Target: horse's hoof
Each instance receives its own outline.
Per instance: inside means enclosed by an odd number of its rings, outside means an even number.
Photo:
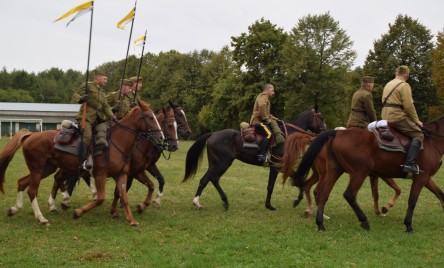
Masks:
[[[406,232],[409,233],[413,233],[414,231],[412,226],[407,226],[406,228]]]
[[[39,225],[49,226],[50,225],[48,220],[45,219],[45,220],[38,222],[41,224]]]
[[[78,210],[80,209],[75,209],[73,212],[73,219],[77,219],[81,218],[82,213]]]
[[[361,222],[360,226],[364,229],[369,231],[370,229],[370,227],[368,221],[363,221],[365,222]]]
[[[332,219],[328,216],[324,214],[323,215],[323,219],[325,220],[329,220]]]
[[[322,225],[318,226],[318,231],[322,232],[326,231],[325,227],[323,226],[325,225]]]
[[[155,199],[154,201],[153,199],[153,202],[155,206],[156,207],[160,207],[160,200]]]
[[[63,203],[61,203],[61,206],[62,210],[66,211],[67,210],[70,208],[69,206]]]
[[[139,225],[139,223],[137,221],[133,221],[129,224],[133,227],[138,227]]]
[[[382,209],[382,214],[386,214],[388,211],[389,210],[385,207],[382,207],[381,211]]]
[[[204,207],[198,202],[193,202],[193,205],[197,207],[198,209],[202,209]]]
[[[137,206],[136,204],[136,209],[137,213],[142,213],[145,209],[145,208],[144,204],[138,204]]]
[[[51,208],[50,207],[50,212],[53,213],[57,212],[58,209],[55,207]]]
[[[306,218],[310,218],[312,216],[312,212],[308,211],[305,211],[304,214],[305,219]]]
[[[224,203],[223,206],[226,212],[227,210],[228,212],[229,204],[228,203]]]
[[[272,211],[275,211],[277,209],[271,205],[267,204],[269,205],[266,205],[266,208]]]
[[[293,208],[297,207],[299,204],[301,200],[296,199],[296,200],[293,201]]]
[[[8,216],[12,216],[16,214],[17,214],[18,210],[17,208],[13,207],[12,207],[8,209],[7,214]]]

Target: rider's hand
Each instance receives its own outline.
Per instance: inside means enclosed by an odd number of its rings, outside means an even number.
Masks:
[[[84,94],[86,95],[81,96],[79,100],[78,101],[79,104],[81,104],[87,101],[88,99],[88,94]]]

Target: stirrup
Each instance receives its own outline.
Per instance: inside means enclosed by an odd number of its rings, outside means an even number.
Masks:
[[[424,171],[420,170],[418,165],[401,165],[403,172],[410,173],[411,173],[415,175],[419,174],[423,172]]]
[[[92,162],[90,162],[87,160],[89,159],[85,160],[81,166],[81,170],[82,169],[86,171],[91,172],[91,171],[93,167],[91,163]]]

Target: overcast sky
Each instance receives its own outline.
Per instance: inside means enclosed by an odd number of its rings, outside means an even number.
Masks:
[[[148,35],[145,52],[157,53],[174,49],[183,53],[205,49],[218,51],[224,46],[230,44],[230,37],[249,32],[247,28],[262,17],[288,32],[297,24],[298,20],[310,14],[317,15],[329,12],[332,17],[354,42],[353,48],[358,55],[354,66],[362,66],[369,50],[373,48],[373,42],[387,32],[389,23],[393,24],[397,15],[402,14],[417,19],[435,35],[444,29],[444,0],[309,0],[226,0],[222,1],[210,0],[138,0],[132,36],[132,40],[143,35],[146,29]],[[90,18],[89,14],[79,18],[66,27],[70,18],[53,23],[55,19],[87,0],[0,0],[0,48],[0,68],[5,67],[9,72],[15,69],[31,72],[39,72],[55,67],[65,70],[70,69],[85,71],[87,66],[87,59]],[[90,70],[106,62],[124,59],[126,55],[130,31],[130,24],[122,31],[115,26],[134,6],[135,0],[95,0],[90,65]],[[141,49],[132,44],[128,53],[140,55]]]

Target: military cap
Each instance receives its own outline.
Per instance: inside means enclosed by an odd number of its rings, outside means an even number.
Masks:
[[[374,83],[374,77],[368,76],[363,76],[362,79],[362,83]]]
[[[399,74],[409,74],[410,72],[410,71],[409,67],[405,65],[403,65],[399,66],[396,70],[396,72]]]
[[[139,80],[137,81],[142,82],[142,77],[139,77],[139,78],[136,76],[135,76],[128,79],[134,83],[138,82],[136,81]]]
[[[107,74],[101,69],[96,69],[94,72],[95,75],[98,76],[107,76]]]
[[[131,80],[127,79],[123,79],[122,84],[128,86],[132,86],[133,82]]]

